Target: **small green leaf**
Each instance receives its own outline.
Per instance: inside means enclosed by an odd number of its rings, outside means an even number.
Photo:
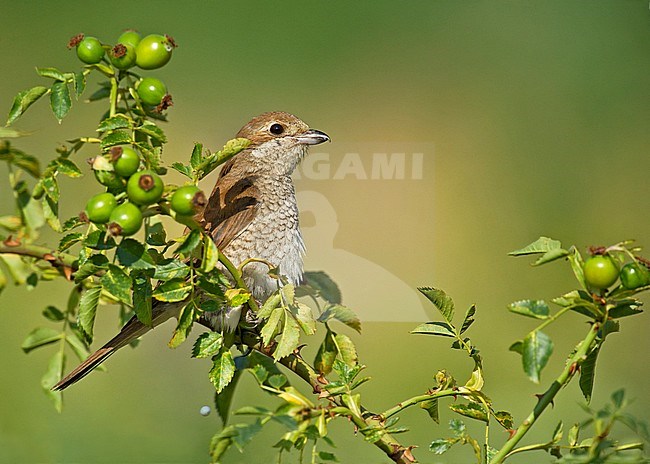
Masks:
[[[519,256],[533,254],[543,254],[533,265],[535,266],[547,263],[552,261],[570,255],[569,251],[562,249],[561,242],[545,237],[540,237],[539,239],[525,247],[518,250],[513,251],[508,254],[511,256]]]
[[[534,383],[539,383],[541,371],[546,365],[553,351],[553,344],[550,338],[545,334],[539,330],[535,330],[527,335],[523,342],[522,353],[523,368],[526,374]]]
[[[273,353],[274,359],[278,360],[289,355],[298,347],[300,332],[300,328],[296,320],[288,315],[285,315],[283,328],[277,341],[277,345]]]
[[[12,107],[10,111],[6,122],[6,126],[9,126],[23,114],[31,105],[51,90],[43,86],[37,86],[30,89],[25,90],[18,93],[14,100]]]
[[[235,364],[231,353],[229,349],[223,346],[222,345],[220,352],[213,357],[213,365],[209,374],[209,378],[215,387],[217,393],[221,393],[232,380],[235,373]]]
[[[146,228],[146,244],[154,246],[166,246],[166,231],[163,224],[158,219],[154,218],[150,218],[150,221]]]
[[[79,304],[78,321],[80,326],[85,334],[86,334],[88,339],[92,340],[94,323],[96,312],[101,294],[102,288],[101,286],[97,286],[87,289],[81,296]]]
[[[100,282],[104,289],[113,296],[123,303],[127,304],[131,304],[131,287],[132,283],[131,279],[120,267],[109,263],[107,272],[101,277]]]
[[[217,332],[205,332],[198,337],[194,344],[192,352],[192,357],[199,358],[207,358],[216,355],[221,349],[224,343],[223,336]]]
[[[187,236],[181,245],[177,248],[176,253],[181,254],[187,256],[201,243],[201,231],[197,229],[193,229]]]
[[[0,256],[0,260],[6,265],[11,277],[16,285],[22,285],[26,283],[28,278],[33,272],[31,266],[27,264],[20,255],[7,253],[2,253]]]
[[[283,307],[279,306],[274,309],[273,310],[262,328],[260,333],[262,337],[262,340],[265,345],[268,345],[275,335],[277,334],[279,325],[281,320],[285,315],[285,311]]]
[[[100,83],[101,87],[97,90],[88,98],[88,102],[98,101],[99,100],[109,98],[111,89],[111,86],[109,82]]]
[[[472,305],[467,311],[464,318],[459,334],[462,335],[474,322],[475,321],[474,316],[476,312],[476,306]]]
[[[64,251],[68,249],[75,244],[83,240],[83,234],[79,233],[70,233],[61,238],[58,248],[59,251]]]
[[[169,166],[173,169],[191,179],[193,178],[192,171],[191,167],[183,164],[179,162],[174,162]]]
[[[177,302],[185,300],[189,295],[193,287],[191,283],[183,279],[172,279],[163,283],[153,291],[153,297],[159,301],[168,302]]]
[[[358,362],[358,357],[355,345],[349,337],[343,334],[334,334],[334,341],[336,344],[339,355],[342,361],[346,364],[350,366],[355,366]]]
[[[307,335],[313,335],[316,331],[316,326],[314,317],[312,309],[308,306],[302,303],[297,302],[295,306],[292,306],[292,311],[303,332]]]
[[[433,399],[424,401],[419,403],[419,407],[426,410],[430,418],[439,425],[439,413],[438,398]]]
[[[326,375],[331,372],[334,362],[338,354],[338,348],[334,338],[334,333],[328,330],[322,343],[319,348],[314,361],[314,368],[320,373]]]
[[[73,350],[80,361],[84,361],[90,355],[89,350],[87,346],[83,340],[79,337],[77,333],[74,331],[66,335],[65,340],[68,345]]]
[[[108,134],[103,137],[101,143],[101,147],[104,149],[117,145],[131,144],[133,140],[132,140],[130,131],[126,130],[115,130]]]
[[[221,393],[215,393],[215,406],[224,426],[227,424],[231,405],[238,381],[241,375],[242,370],[236,370],[232,379],[228,385],[222,389]]]
[[[510,345],[509,350],[510,351],[518,353],[518,354],[523,355],[523,341],[519,340]]]
[[[195,311],[196,307],[192,301],[191,301],[183,307],[180,313],[177,326],[171,339],[167,345],[171,348],[176,348],[185,341],[191,330],[195,317]]]
[[[53,79],[64,82],[67,80],[64,74],[57,69],[52,67],[48,67],[44,68],[37,68],[37,72],[40,76]]]
[[[133,288],[132,296],[133,310],[138,320],[147,326],[152,326],[152,312],[153,308],[152,297],[152,287],[151,280],[148,274],[149,271],[135,270],[131,272],[131,276]]]
[[[201,268],[203,272],[208,273],[212,271],[216,266],[218,262],[219,258],[219,251],[216,246],[216,245],[210,236],[206,234],[203,238],[203,259],[201,264]]]
[[[335,319],[343,323],[349,327],[359,332],[361,331],[361,324],[359,319],[355,313],[349,308],[345,306],[336,304],[332,305],[328,305],[318,319],[319,322],[325,323],[332,319]]]
[[[56,160],[57,166],[57,171],[71,178],[77,178],[82,176],[82,173],[80,169],[75,163],[70,160],[66,158],[60,158]]]
[[[150,254],[148,253],[143,244],[133,239],[124,239],[118,247],[116,252],[119,262],[125,267],[132,269],[151,269],[155,268],[154,262]]]
[[[444,322],[428,322],[419,325],[411,331],[412,334],[416,334],[433,335],[449,337],[456,337],[456,335],[453,327],[448,324]]]
[[[113,237],[109,235],[106,231],[102,230],[95,230],[87,235],[84,241],[84,246],[96,250],[105,250],[114,248],[117,245]]]
[[[548,318],[550,314],[550,310],[546,302],[542,300],[523,300],[512,303],[508,306],[508,310],[514,313],[543,320]]]
[[[165,281],[173,279],[184,279],[189,273],[190,269],[188,265],[175,258],[168,258],[157,264],[155,268],[154,278],[160,280]]]
[[[56,322],[62,321],[65,317],[65,316],[62,311],[55,307],[50,305],[48,305],[43,311],[42,313],[44,317],[51,321]]]
[[[440,455],[444,453],[450,449],[457,441],[453,439],[437,439],[433,441],[429,446],[429,450],[435,454]]]
[[[163,130],[155,124],[151,122],[147,121],[141,126],[136,129],[139,132],[148,136],[157,141],[161,143],[167,143],[167,138],[165,135]]]
[[[131,127],[131,123],[130,119],[123,115],[118,114],[118,115],[102,120],[98,126],[97,132],[105,132],[111,130],[122,129]]]
[[[86,85],[86,78],[83,72],[79,71],[73,75],[73,86],[75,91],[75,95],[77,99],[82,95],[85,89]]]
[[[66,358],[64,352],[60,350],[55,353],[50,360],[47,371],[41,379],[41,386],[46,394],[54,403],[56,411],[61,413],[62,407],[62,395],[61,391],[52,391],[52,387],[62,379]]]
[[[450,404],[449,407],[454,412],[463,416],[478,420],[484,422],[488,423],[488,414],[485,410],[480,404],[473,402],[466,403],[468,404],[454,403]]]
[[[193,169],[194,169],[198,168],[203,157],[202,153],[203,151],[203,147],[201,143],[196,143],[193,148],[190,160],[190,164]]]
[[[596,346],[587,356],[580,366],[580,372],[579,385],[586,402],[589,403],[591,399],[595,377],[595,371],[598,355],[600,350],[600,346]]]
[[[454,314],[454,305],[453,301],[443,290],[429,287],[419,287],[418,289],[423,295],[428,298],[440,312],[445,320],[451,325]]]
[[[25,171],[36,178],[40,178],[40,164],[37,158],[13,147],[7,142],[0,144],[0,161],[5,161]]]
[[[64,82],[57,81],[52,84],[50,98],[50,105],[55,116],[60,123],[69,111],[72,105],[68,84]]]
[[[64,333],[55,330],[47,327],[33,329],[22,343],[21,347],[24,352],[28,353],[36,348],[47,345],[58,341],[64,337]]]

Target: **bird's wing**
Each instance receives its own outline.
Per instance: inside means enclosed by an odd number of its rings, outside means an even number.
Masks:
[[[218,248],[222,250],[235,238],[249,226],[253,219],[259,202],[260,193],[255,184],[255,177],[251,175],[243,175],[234,167],[234,159],[224,165],[213,191],[204,210],[201,221],[205,229],[212,237]]]

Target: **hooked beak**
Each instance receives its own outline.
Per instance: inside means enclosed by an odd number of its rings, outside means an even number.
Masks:
[[[330,141],[330,137],[328,135],[321,131],[313,129],[310,129],[295,138],[301,143],[308,145],[316,145],[325,142]]]

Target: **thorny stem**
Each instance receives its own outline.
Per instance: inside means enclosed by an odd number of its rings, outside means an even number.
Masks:
[[[73,255],[57,251],[47,247],[30,244],[20,244],[13,246],[5,241],[6,242],[0,242],[0,254],[6,253],[11,254],[15,254],[23,256],[29,256],[49,262],[56,267],[67,267],[74,270],[77,269],[77,257]]]
[[[555,397],[562,387],[566,386],[577,372],[579,367],[584,361],[587,355],[592,348],[597,337],[600,324],[596,323],[591,326],[589,331],[585,337],[579,344],[574,354],[569,358],[563,371],[540,398],[533,410],[517,429],[513,435],[493,457],[489,464],[501,464],[511,453],[514,448],[525,435],[547,407],[552,404]]]
[[[381,413],[380,416],[385,420],[399,413],[409,407],[426,401],[444,397],[460,395],[459,389],[445,389],[440,391],[428,394],[429,393],[412,397],[399,403],[395,406]]]

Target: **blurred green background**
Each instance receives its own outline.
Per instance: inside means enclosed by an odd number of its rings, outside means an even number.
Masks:
[[[519,357],[506,349],[533,327],[533,321],[507,314],[506,304],[521,298],[552,298],[574,287],[570,268],[560,263],[534,270],[526,258],[507,258],[506,253],[544,235],[584,248],[633,238],[650,247],[648,203],[650,162],[650,17],[647,0],[583,2],[574,0],[366,2],[232,2],[117,1],[94,3],[61,1],[4,2],[2,7],[0,108],[7,112],[16,93],[41,82],[33,67],[52,66],[71,71],[80,65],[65,43],[79,31],[112,43],[124,28],[171,34],[180,43],[169,66],[149,74],[164,78],[175,100],[166,129],[169,139],[165,161],[186,161],[196,140],[215,150],[255,114],[271,110],[289,110],[332,137],[333,142],[314,151],[326,156],[331,173],[320,178],[304,172],[296,182],[303,206],[308,269],[324,269],[340,281],[345,298],[366,320],[361,337],[352,334],[372,381],[361,390],[367,407],[381,411],[402,399],[426,391],[437,369],[446,368],[464,382],[472,364],[443,341],[408,334],[426,303],[412,290],[420,284],[442,287],[455,298],[459,311],[476,302],[479,317],[470,334],[485,358],[486,390],[499,409],[510,409],[519,423],[586,329],[583,319],[574,314],[548,330],[557,347],[539,387],[523,378]],[[9,287],[1,297],[0,463],[206,463],[209,438],[221,427],[217,416],[200,417],[198,408],[213,401],[207,362],[189,359],[190,343],[172,351],[165,346],[173,328],[169,323],[144,339],[137,351],[125,350],[108,362],[110,374],[94,374],[65,393],[65,412],[56,414],[38,382],[47,365],[48,348],[24,356],[19,343],[34,326],[49,324],[39,316],[45,304],[65,305],[67,287],[46,283],[30,293]],[[593,404],[600,407],[614,390],[625,386],[637,417],[648,418],[647,385],[650,378],[646,316],[622,321],[622,334],[611,335],[600,357]],[[15,125],[35,134],[15,143],[47,162],[59,141],[92,134],[103,107],[79,102],[60,126],[42,101]],[[400,437],[406,443],[419,445],[418,458],[427,463],[472,462],[469,447],[438,458],[425,450],[432,439],[447,435],[448,412],[443,410],[440,427],[432,423],[421,410],[406,412],[399,425],[412,425],[412,431]],[[532,437],[546,441],[560,418],[568,425],[582,419],[580,389],[572,383],[539,423]],[[352,425],[342,422],[333,429],[341,462],[381,463],[388,460],[353,434]],[[423,153],[421,175],[413,177],[408,163],[404,178],[372,179],[374,153],[404,153],[407,164],[416,153]],[[229,463],[269,463],[281,429],[272,427],[242,455],[231,451]],[[89,177],[79,182],[63,182],[63,217],[77,213],[97,184]],[[98,345],[117,330],[113,308],[98,314],[96,337]],[[269,402],[246,380],[234,407]],[[0,215],[12,212],[5,167],[0,168]],[[549,462],[541,452],[511,462]],[[492,437],[496,446],[507,437],[495,427]],[[295,454],[282,462],[298,462]]]

